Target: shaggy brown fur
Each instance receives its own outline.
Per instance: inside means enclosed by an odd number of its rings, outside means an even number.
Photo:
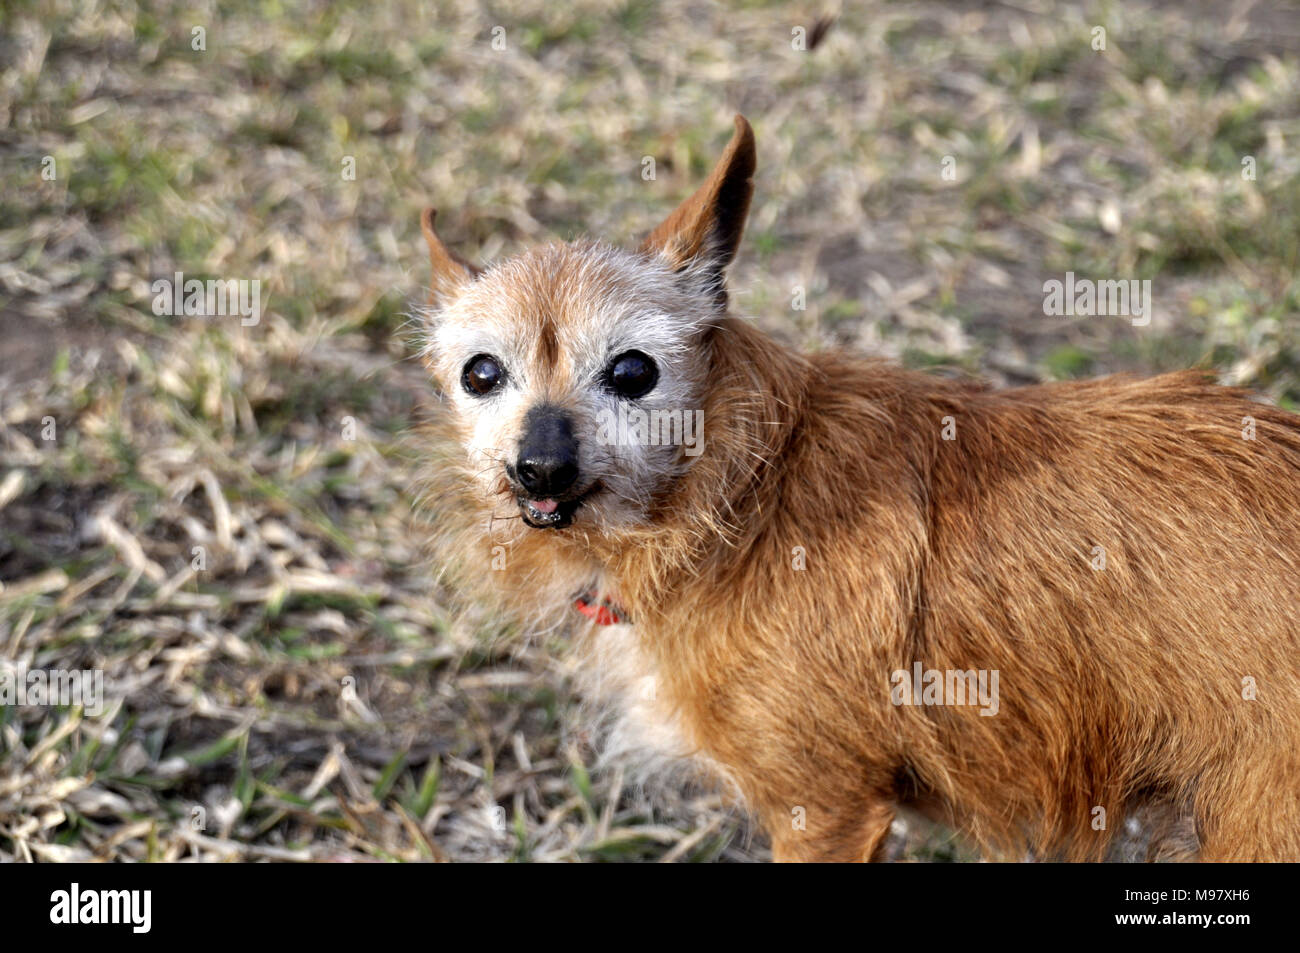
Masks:
[[[910,805],[965,832],[990,852],[1032,850],[1042,858],[1101,859],[1126,816],[1151,803],[1193,823],[1204,860],[1300,860],[1300,418],[1186,372],[1145,380],[1114,378],[996,392],[835,353],[799,355],[732,316],[714,319],[700,337],[706,452],[657,489],[645,520],[628,525],[489,532],[489,507],[455,464],[435,474],[442,533],[465,566],[540,619],[580,622],[567,598],[592,580],[614,595],[635,623],[616,644],[656,683],[655,710],[673,721],[688,750],[733,784],[770,833],[778,860],[875,859],[897,808]],[[740,236],[753,166],[753,139],[740,119],[737,136],[710,182],[652,236],[652,247],[692,260],[712,243],[719,272]],[[973,705],[897,705],[891,697],[891,674],[924,669],[998,671],[1001,703],[991,717]],[[587,627],[578,648],[595,658],[613,630]],[[495,544],[509,550],[508,572],[483,572]],[[436,270],[441,244],[428,228]],[[567,319],[551,314],[562,339]],[[464,439],[449,419],[449,439]]]

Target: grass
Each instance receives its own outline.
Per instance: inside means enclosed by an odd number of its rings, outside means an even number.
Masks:
[[[617,765],[604,769],[574,709],[561,640],[527,641],[494,619],[449,611],[406,497],[424,458],[408,429],[437,405],[401,331],[427,272],[417,212],[436,204],[441,234],[473,260],[584,231],[627,242],[649,228],[708,171],[739,109],[755,123],[761,163],[748,237],[731,275],[735,306],[766,329],[811,348],[847,345],[923,367],[955,368],[1004,383],[1205,365],[1288,406],[1300,406],[1300,59],[1297,11],[1239,5],[1060,4],[1001,7],[850,3],[814,51],[790,48],[802,16],[772,3],[523,2],[360,5],[228,2],[212,13],[166,3],[27,0],[0,9],[0,379],[0,664],[104,671],[107,708],[0,707],[0,860],[256,860],[743,861],[767,857],[765,842],[715,793],[631,789]],[[1143,329],[1121,318],[1045,317],[1041,284],[1070,270],[1082,277],[1153,279],[1156,317]],[[150,282],[174,274],[261,281],[262,321],[155,316]],[[892,854],[911,861],[971,859],[946,832],[912,822],[897,829]],[[1097,24],[1108,28],[1105,52],[1089,45]],[[791,309],[793,287],[806,288],[807,310]]]

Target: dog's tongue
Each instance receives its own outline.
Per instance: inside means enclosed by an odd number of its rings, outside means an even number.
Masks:
[[[543,500],[536,500],[530,501],[530,505],[539,513],[544,514],[549,514],[554,512],[558,507],[558,502],[553,499],[545,499]]]

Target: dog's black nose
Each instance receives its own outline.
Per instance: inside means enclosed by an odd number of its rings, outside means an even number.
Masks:
[[[567,414],[553,407],[540,406],[531,410],[525,419],[525,431],[515,469],[519,482],[533,498],[547,498],[559,496],[573,486],[579,476],[578,443],[573,434],[571,421]]]

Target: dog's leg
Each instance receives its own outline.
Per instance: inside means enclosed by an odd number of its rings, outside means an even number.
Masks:
[[[802,827],[787,814],[783,814],[777,819],[769,818],[766,826],[772,833],[773,860],[777,862],[874,862],[882,860],[885,842],[895,815],[895,805],[883,800],[869,802],[865,809],[855,813],[809,811],[802,818]]]

